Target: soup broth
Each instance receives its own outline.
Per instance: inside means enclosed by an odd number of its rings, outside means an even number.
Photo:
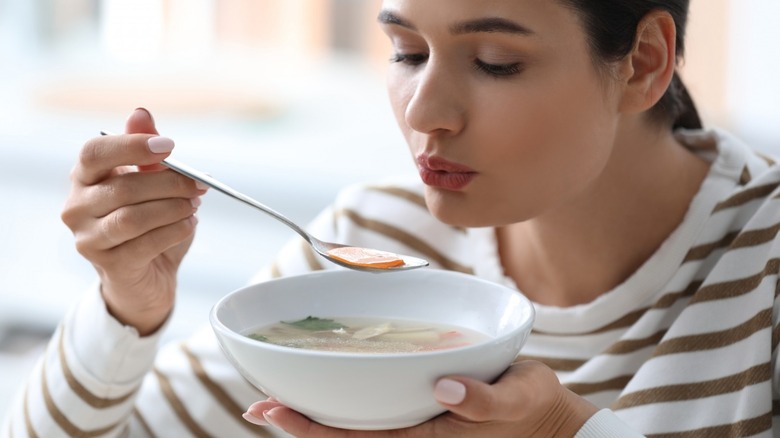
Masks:
[[[440,350],[465,346],[482,341],[488,338],[484,333],[458,326],[437,324],[422,321],[360,317],[321,318],[311,316],[298,321],[284,321],[259,328],[248,333],[248,337],[260,341],[288,347],[323,351],[367,353],[408,353]]]

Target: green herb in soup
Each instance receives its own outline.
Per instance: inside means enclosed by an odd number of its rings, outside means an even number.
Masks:
[[[325,351],[369,353],[404,353],[441,350],[466,346],[488,338],[485,334],[461,327],[408,320],[395,320],[361,317],[323,318],[310,316],[298,321],[284,321],[257,329],[247,334],[250,338],[260,341],[288,347]]]

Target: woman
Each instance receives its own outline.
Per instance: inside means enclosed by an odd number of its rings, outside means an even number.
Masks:
[[[320,426],[272,399],[253,403],[240,421],[242,407],[262,398],[225,361],[208,329],[157,354],[156,343],[173,306],[177,269],[192,239],[202,187],[158,165],[174,147],[172,140],[159,136],[148,112],[137,109],[127,122],[127,135],[93,139],[85,145],[73,173],[73,190],[62,217],[75,234],[79,251],[97,267],[101,285],[65,319],[2,432],[9,436],[101,435],[222,436],[287,433],[297,436],[469,436],[482,437],[773,436],[778,313],[774,310],[780,254],[777,246],[779,169],[723,131],[703,130],[696,111],[674,69],[682,52],[688,2],[684,0],[495,0],[385,0],[378,19],[395,48],[389,75],[390,101],[423,181],[347,189],[311,226],[316,235],[357,245],[382,237],[386,250],[423,255],[440,268],[460,270],[516,287],[537,305],[537,322],[520,359],[491,385],[454,375],[438,381],[433,394],[450,412],[411,429],[385,432],[349,432]],[[324,268],[296,241],[256,280]]]

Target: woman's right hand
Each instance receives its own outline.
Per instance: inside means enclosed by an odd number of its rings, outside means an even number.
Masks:
[[[158,135],[151,116],[145,109],[136,109],[126,122],[126,134],[93,138],[83,146],[78,162],[71,172],[72,188],[62,214],[62,220],[74,234],[78,251],[93,264],[100,277],[102,294],[111,314],[123,324],[135,327],[142,336],[153,333],[165,322],[173,306],[178,268],[192,241],[197,221],[194,215],[206,190],[190,179],[166,168],[159,163],[169,155],[173,147],[173,142]]]

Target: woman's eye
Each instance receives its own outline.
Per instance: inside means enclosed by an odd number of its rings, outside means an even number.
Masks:
[[[479,71],[492,76],[500,77],[511,76],[519,73],[523,70],[523,66],[521,63],[499,64],[489,64],[477,58],[474,62],[474,67]]]
[[[417,54],[408,54],[396,53],[390,60],[391,62],[396,63],[401,63],[411,65],[419,65],[427,61],[428,57],[428,54],[421,53]]]

